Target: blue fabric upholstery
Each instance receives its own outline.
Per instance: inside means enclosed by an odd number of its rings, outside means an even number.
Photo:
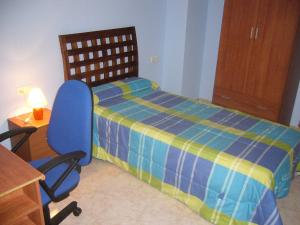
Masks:
[[[82,151],[86,153],[85,157],[78,162],[81,166],[86,165],[91,162],[92,144],[92,106],[93,108],[92,98],[90,90],[86,84],[80,81],[72,80],[64,83],[59,89],[55,99],[48,128],[48,142],[54,151],[55,150],[58,156],[77,151]],[[64,194],[69,192],[76,187],[80,180],[79,172],[74,168],[55,191],[53,196],[56,198]],[[68,168],[70,166],[67,162],[60,164],[46,172],[45,177],[46,177],[45,182],[50,189],[55,183]],[[38,160],[32,161],[30,162],[33,167],[37,168],[43,165],[53,158],[48,157]],[[52,201],[50,197],[40,185],[40,187],[43,206],[47,205]]]
[[[79,182],[80,178],[79,173],[75,170],[73,170],[62,183],[55,192],[54,195],[55,197],[59,197],[60,195],[68,192],[74,188]],[[45,174],[46,178],[45,182],[50,188],[57,180],[68,167],[68,164],[64,163],[62,164],[61,164],[49,171]],[[33,167],[37,168],[52,159],[48,157],[40,160],[31,161],[30,163]],[[42,187],[40,187],[43,205],[47,205],[51,200],[47,193],[46,193]]]
[[[43,205],[46,205],[50,203],[51,201],[50,197],[48,195],[40,185],[40,190],[42,202]],[[49,157],[45,158],[44,158],[40,160],[35,160],[30,162],[30,163],[34,168],[38,168],[40,166],[44,164],[50,160],[52,159]]]
[[[85,83],[76,80],[72,80],[64,83],[60,88],[55,99],[48,129],[48,144],[60,155],[79,150],[85,152],[86,156],[80,160],[80,165],[86,165],[91,161],[92,133],[92,128],[89,121],[92,121],[92,110],[93,104],[90,90]]]

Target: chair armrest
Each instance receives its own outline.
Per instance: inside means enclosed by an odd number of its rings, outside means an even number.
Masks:
[[[7,139],[17,135],[24,134],[24,138],[23,136],[18,142],[11,150],[11,151],[15,153],[24,142],[29,138],[31,134],[35,132],[38,129],[35,127],[26,127],[22,128],[19,128],[5,132],[1,134],[0,135],[0,142],[1,142]]]
[[[0,135],[0,142],[4,141],[4,140],[9,138],[23,133],[30,134],[30,135],[36,131],[38,129],[35,127],[26,127],[22,128],[18,128],[13,130],[7,131],[1,134]]]
[[[39,171],[45,174],[50,170],[54,168],[58,165],[64,163],[68,163],[68,167],[63,173],[50,188],[45,181],[40,181],[41,185],[53,201],[60,197],[55,197],[54,193],[57,189],[67,177],[74,169],[77,169],[79,160],[84,157],[86,153],[82,151],[76,151],[74,152],[68,153],[64,155],[59,156],[52,159],[43,165],[37,168]],[[46,175],[46,179],[47,181],[47,177]]]
[[[71,162],[78,161],[85,156],[86,152],[85,154],[83,151],[74,151],[76,152],[71,152],[64,155],[61,155],[54,158],[49,161],[36,169],[45,174],[46,173],[50,170],[58,165],[63,163],[66,162]]]

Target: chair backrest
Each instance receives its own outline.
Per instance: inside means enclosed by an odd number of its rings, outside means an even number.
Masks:
[[[66,81],[60,88],[59,87],[53,106],[50,120],[48,128],[48,144],[60,155],[75,151],[84,151],[87,155],[80,160],[79,164],[83,166],[90,163],[92,155],[92,119],[93,107],[91,91],[87,85],[83,82],[75,80]]]

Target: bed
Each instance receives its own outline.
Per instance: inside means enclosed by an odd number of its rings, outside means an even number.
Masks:
[[[156,83],[138,76],[138,52],[136,35],[134,26],[109,30],[63,35],[59,37],[63,59],[65,80],[76,79],[86,82],[92,88],[94,99],[93,154],[96,158],[109,161],[156,188],[182,202],[213,224],[283,224],[276,203],[276,198],[282,198],[288,194],[295,167],[299,161],[300,143],[300,134],[298,130],[257,118],[237,111],[190,99],[162,91]]]

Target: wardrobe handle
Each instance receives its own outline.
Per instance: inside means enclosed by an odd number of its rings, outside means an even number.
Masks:
[[[231,99],[231,97],[224,95],[219,96],[224,99],[229,100]]]
[[[259,105],[255,107],[260,110],[267,111],[269,109],[266,107],[262,106]]]
[[[253,39],[254,27],[252,25],[250,33],[250,39]]]
[[[256,27],[255,36],[255,38],[253,39],[257,40],[258,39],[259,29],[260,28]]]

